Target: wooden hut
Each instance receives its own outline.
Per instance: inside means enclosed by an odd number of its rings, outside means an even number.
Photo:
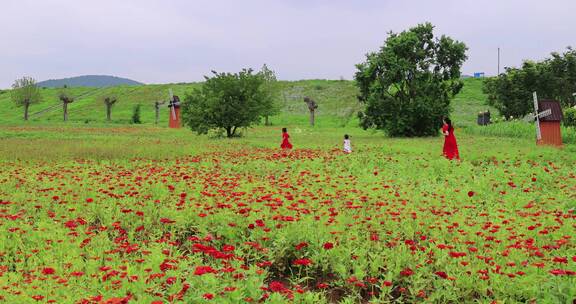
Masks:
[[[538,145],[545,145],[562,146],[561,123],[563,119],[563,115],[561,106],[558,101],[548,100],[539,100],[538,105],[539,111],[551,110],[551,114],[547,116],[540,118],[540,125],[541,139],[536,141]]]

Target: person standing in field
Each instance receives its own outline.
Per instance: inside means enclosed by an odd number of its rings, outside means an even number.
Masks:
[[[281,148],[284,149],[292,149],[293,146],[292,145],[289,140],[290,137],[288,133],[286,128],[283,128],[282,131],[282,139]]]
[[[444,124],[442,130],[445,140],[443,148],[443,154],[447,159],[451,160],[455,159],[459,160],[459,153],[456,139],[454,135],[454,128],[450,119],[448,118],[443,119]]]
[[[343,151],[348,154],[352,152],[351,143],[350,138],[348,134],[345,134],[344,137],[344,146]]]

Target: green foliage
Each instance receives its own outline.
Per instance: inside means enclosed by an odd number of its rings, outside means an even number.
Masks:
[[[141,118],[141,104],[136,104],[133,109],[132,120],[131,118],[131,123],[136,124],[140,124],[142,123]]]
[[[281,106],[279,102],[280,88],[274,71],[269,69],[265,63],[259,73],[263,77],[264,83],[262,86],[263,92],[265,96],[263,99],[261,112],[266,121],[266,125],[269,125],[269,117],[280,114]]]
[[[550,58],[540,62],[529,61],[525,61],[521,68],[507,68],[504,73],[495,78],[486,78],[483,91],[488,95],[488,103],[498,109],[503,116],[508,117],[520,117],[532,112],[533,110],[532,92],[536,91],[540,99],[551,99],[560,101],[563,106],[573,106],[575,103],[572,93],[576,91],[576,51],[569,47],[564,54],[552,53]]]
[[[576,159],[573,145],[560,150],[535,146],[533,124],[524,123],[532,130],[531,139],[504,139],[456,133],[464,160],[450,163],[441,157],[442,138],[397,139],[352,127],[345,129],[320,126],[307,132],[293,133],[297,149],[286,155],[277,152],[278,131],[258,126],[253,132],[259,135],[233,141],[215,140],[186,131],[142,125],[52,125],[39,123],[19,128],[0,126],[0,159],[4,166],[0,173],[4,232],[0,236],[3,255],[3,278],[10,278],[10,292],[2,293],[6,303],[75,303],[101,294],[104,302],[134,293],[134,303],[170,302],[187,282],[189,288],[178,301],[185,303],[240,303],[249,297],[263,303],[522,303],[570,303],[576,294],[573,275],[552,275],[554,268],[573,272],[573,236],[574,181],[571,177]],[[344,133],[350,133],[357,148],[350,156],[333,151]],[[262,290],[278,279],[291,293]],[[194,275],[197,266],[212,266],[218,274]],[[555,246],[557,240],[568,240],[553,250],[535,254],[535,247]],[[293,258],[311,259],[310,266],[293,266]],[[55,274],[43,275],[44,267],[55,268]],[[207,247],[204,252],[194,252],[199,243]],[[205,293],[215,294],[211,302],[202,298]],[[46,295],[43,301],[32,300],[33,295]],[[106,252],[106,259],[87,258]],[[402,275],[404,269],[412,269],[413,275]],[[445,272],[450,279],[441,278],[436,272]],[[233,255],[223,259],[213,252]],[[173,284],[166,283],[171,276],[177,278]],[[61,284],[63,276],[72,284]],[[319,288],[317,283],[325,283],[328,288]],[[175,221],[164,224],[162,218]],[[491,271],[501,265],[499,273]],[[323,246],[330,241],[332,249]]]
[[[183,122],[199,134],[205,134],[214,129],[224,129],[228,138],[235,136],[238,128],[248,127],[258,122],[263,115],[264,110],[269,103],[269,95],[264,88],[265,78],[259,73],[254,75],[252,69],[245,69],[238,73],[221,73],[213,72],[214,77],[207,77],[201,89],[197,89],[187,95],[182,105]]]
[[[36,82],[33,78],[29,77],[22,77],[24,78],[17,79],[12,86],[11,99],[16,105],[24,107],[24,119],[28,121],[28,110],[30,105],[36,103],[40,102],[42,97],[40,90],[36,84]]]
[[[442,118],[448,116],[450,109],[450,101],[462,88],[463,84],[460,79],[462,63],[467,59],[465,44],[446,36],[434,38],[433,27],[429,22],[410,29],[399,34],[390,33],[384,45],[379,52],[367,54],[367,62],[357,65],[356,81],[360,91],[359,100],[366,104],[364,112],[360,113],[361,126],[365,128],[373,128],[385,130],[390,136],[425,136],[436,135],[442,123]]]
[[[570,127],[576,127],[576,107],[572,107],[574,108],[570,108],[563,110],[564,118],[563,122],[565,126]]]

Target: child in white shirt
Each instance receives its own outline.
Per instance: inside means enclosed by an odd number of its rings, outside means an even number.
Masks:
[[[344,153],[350,153],[352,152],[351,143],[349,135],[345,134],[347,135],[344,135]]]

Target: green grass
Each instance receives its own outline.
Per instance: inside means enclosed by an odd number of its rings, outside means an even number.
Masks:
[[[362,106],[357,100],[357,89],[353,81],[323,80],[305,80],[301,81],[280,81],[281,92],[277,100],[282,106],[282,113],[278,116],[272,118],[272,122],[277,125],[285,124],[302,123],[308,120],[308,109],[302,99],[307,95],[318,101],[319,107],[317,111],[318,123],[330,126],[348,126],[355,123],[358,111],[362,110]],[[104,105],[99,98],[110,93],[119,97],[119,103],[114,106],[112,113],[112,124],[129,124],[134,104],[142,103],[142,119],[145,124],[153,124],[155,114],[153,104],[158,99],[167,97],[169,87],[173,90],[176,95],[183,97],[192,90],[199,87],[200,83],[176,84],[133,86],[124,86],[109,88],[73,88],[72,93],[78,99],[69,106],[70,123],[104,123],[106,118]],[[460,125],[470,125],[475,121],[477,112],[486,108],[484,104],[485,98],[481,91],[481,80],[475,79],[465,79],[465,86],[453,103],[455,121]],[[43,101],[30,107],[31,115],[51,107],[51,110],[38,115],[32,115],[31,122],[49,122],[54,123],[62,121],[62,109],[57,99],[58,89],[42,89]],[[10,100],[10,95],[8,91],[4,91],[0,96],[0,122],[18,124],[22,122],[22,109],[15,106]],[[167,125],[168,117],[168,108],[164,105],[161,111],[161,125]]]
[[[279,126],[248,128],[245,138],[217,139],[196,135],[185,129],[177,130],[151,126],[34,122],[25,126],[0,124],[0,300],[9,303],[39,303],[31,297],[45,297],[39,302],[75,303],[101,296],[103,301],[132,295],[130,303],[171,303],[180,293],[183,303],[237,303],[248,302],[285,303],[290,296],[297,303],[487,303],[498,301],[506,303],[568,303],[576,297],[575,276],[557,275],[559,270],[574,271],[576,248],[573,210],[576,206],[576,155],[573,150],[536,147],[531,139],[458,134],[462,162],[449,162],[441,156],[443,138],[390,139],[379,132],[365,131],[356,127],[320,126],[310,129],[305,122],[288,125],[296,150],[286,154],[278,149],[281,140]],[[354,152],[348,156],[339,152],[344,132],[351,134]],[[223,252],[226,244],[233,259],[220,258],[214,252]],[[215,273],[196,275],[199,266],[209,266]],[[310,259],[309,266],[294,265],[296,259]],[[181,293],[186,283],[191,287]]]

